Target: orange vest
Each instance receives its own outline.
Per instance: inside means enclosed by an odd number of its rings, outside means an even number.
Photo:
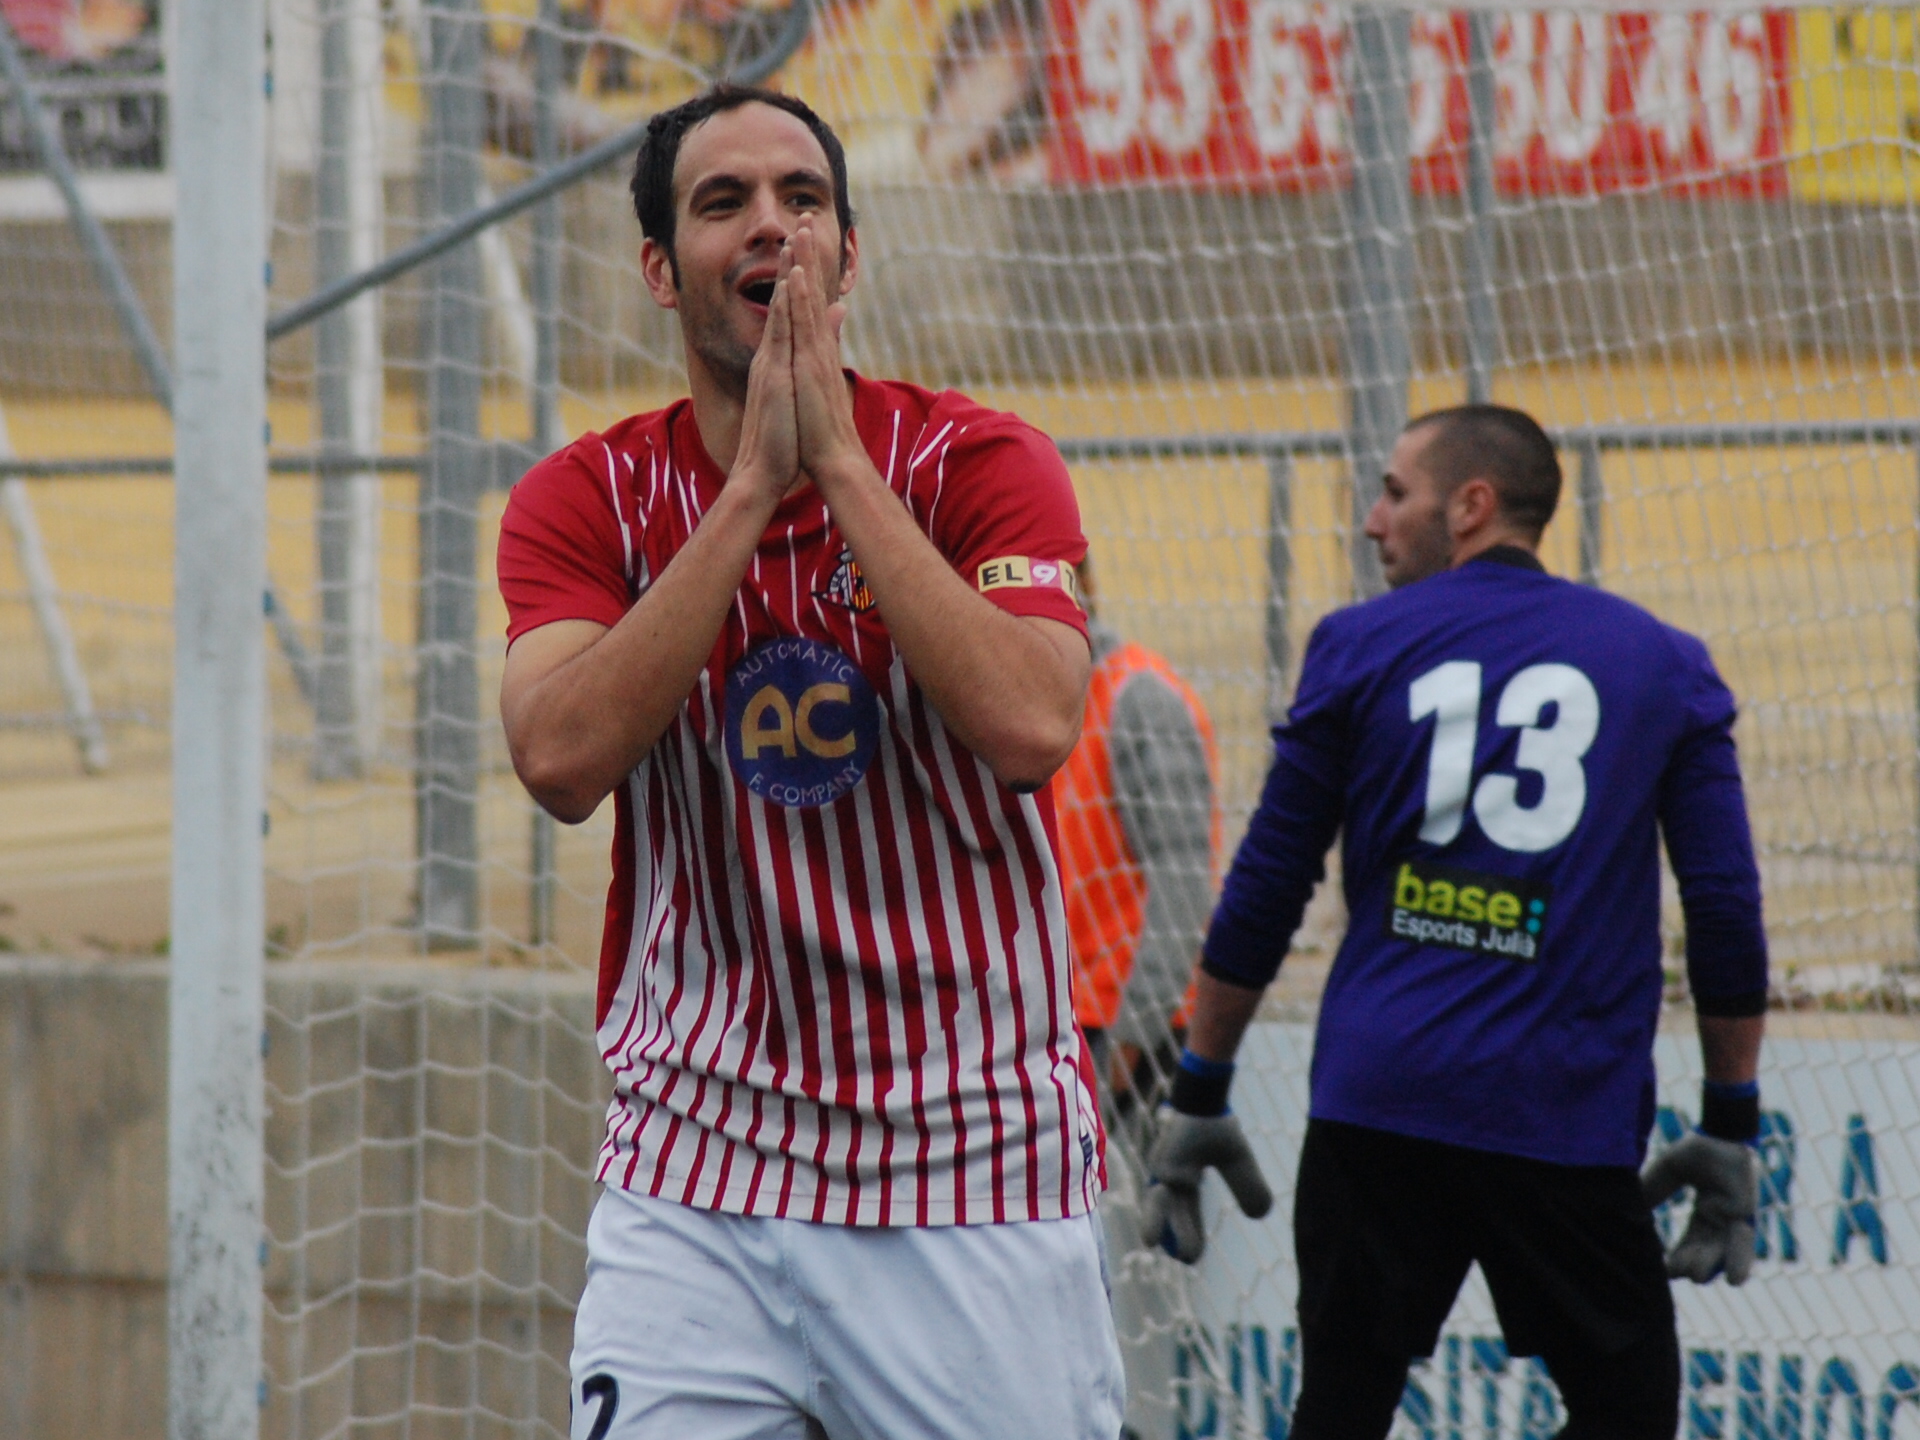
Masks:
[[[1067,918],[1073,954],[1073,994],[1076,1020],[1087,1029],[1105,1029],[1117,1019],[1142,928],[1147,895],[1145,874],[1129,849],[1113,795],[1110,738],[1113,705],[1128,679],[1145,670],[1162,678],[1183,699],[1199,730],[1217,795],[1217,759],[1212,725],[1197,695],[1160,656],[1133,642],[1120,643],[1093,667],[1080,742],[1052,782]],[[1220,849],[1220,816],[1217,802],[1212,810],[1213,854]]]

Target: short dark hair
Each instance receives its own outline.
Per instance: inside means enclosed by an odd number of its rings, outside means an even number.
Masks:
[[[687,101],[652,116],[638,151],[629,186],[643,235],[661,245],[672,264],[676,215],[673,194],[674,173],[683,138],[689,131],[714,116],[755,102],[781,110],[801,120],[819,142],[828,162],[842,243],[853,225],[844,148],[832,129],[803,101],[780,92],[754,86],[719,83]]]
[[[1469,404],[1429,412],[1410,421],[1405,430],[1434,430],[1420,453],[1420,462],[1434,478],[1443,497],[1475,477],[1488,480],[1494,489],[1501,512],[1508,521],[1537,537],[1555,513],[1562,485],[1562,473],[1555,447],[1543,428],[1524,411],[1494,404]]]

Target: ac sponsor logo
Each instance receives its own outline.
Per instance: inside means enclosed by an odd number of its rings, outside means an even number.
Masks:
[[[977,588],[983,592],[1004,588],[1060,588],[1078,604],[1077,576],[1073,565],[1065,561],[1016,556],[1008,556],[986,561],[977,568]]]
[[[1402,864],[1394,876],[1387,917],[1390,934],[1419,943],[1459,949],[1524,961],[1537,958],[1552,891],[1543,883],[1440,866],[1416,859]]]
[[[726,683],[726,749],[735,776],[755,795],[780,806],[810,808],[829,804],[851,791],[864,777],[878,747],[879,705],[871,686],[852,660],[832,645],[801,637],[789,637],[762,644],[735,666]]]

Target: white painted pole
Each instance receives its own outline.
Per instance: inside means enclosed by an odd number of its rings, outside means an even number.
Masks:
[[[169,1082],[169,1434],[172,1440],[250,1440],[258,1435],[262,1355],[263,1123],[263,852],[265,725],[265,240],[267,229],[264,0],[179,0],[173,9],[172,150],[178,197],[174,237],[176,557]]]
[[[321,476],[318,536],[322,623],[322,657],[316,706],[315,775],[324,780],[359,774],[378,757],[383,729],[380,576],[381,477],[373,472]],[[319,142],[315,168],[317,277],[325,284],[376,264],[382,243],[383,24],[378,0],[320,0]],[[323,452],[366,455],[379,451],[384,389],[379,296],[368,292],[321,320],[317,329],[316,376]]]
[[[348,82],[351,92],[348,187],[350,248],[355,269],[365,269],[378,261],[384,244],[383,162],[385,118],[384,26],[380,0],[350,0],[348,8]],[[378,760],[384,728],[384,647],[381,595],[382,476],[369,472],[350,477],[351,541],[349,549],[349,629],[358,752],[366,766]],[[347,308],[351,317],[350,364],[354,446],[359,454],[377,454],[381,447],[384,401],[384,365],[380,314],[377,295]]]

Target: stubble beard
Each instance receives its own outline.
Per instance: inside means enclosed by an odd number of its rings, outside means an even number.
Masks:
[[[682,304],[683,342],[690,356],[696,357],[716,382],[732,398],[744,404],[747,393],[751,368],[758,348],[746,345],[731,332],[724,309],[720,313],[689,306]]]
[[[1399,561],[1385,577],[1390,588],[1398,589],[1451,568],[1453,540],[1444,508],[1436,510],[1415,533],[1407,549]]]
[[[727,298],[714,307],[707,307],[704,302],[688,303],[686,290],[682,287],[680,311],[684,346],[690,356],[697,356],[702,365],[728,395],[744,405],[748,390],[751,368],[759,348],[740,341],[730,327],[727,308],[738,272],[731,272],[722,280]],[[845,269],[845,246],[843,241],[839,260],[829,281],[830,293],[837,295]]]

